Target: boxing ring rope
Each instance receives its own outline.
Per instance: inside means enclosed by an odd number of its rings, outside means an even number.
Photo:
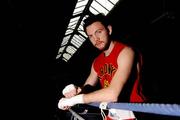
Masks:
[[[116,109],[121,109],[134,111],[139,112],[150,113],[162,115],[176,116],[180,116],[180,104],[165,104],[149,103],[108,103],[106,108],[109,109],[113,108]],[[100,105],[100,103],[90,103],[92,104],[88,104],[95,107],[99,107]]]
[[[149,103],[105,103],[107,104],[103,106],[102,103],[90,103],[92,104],[88,104],[88,105],[102,109],[102,105],[103,107],[103,109],[121,109],[134,111],[138,112],[149,113],[163,115],[173,116],[180,117],[180,104],[165,104]],[[74,120],[86,120],[83,118],[77,113],[71,109],[69,109],[69,110],[74,117]]]

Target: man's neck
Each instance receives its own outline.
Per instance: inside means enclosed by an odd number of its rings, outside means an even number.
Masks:
[[[113,49],[115,44],[115,42],[113,41],[111,41],[108,49],[104,51],[105,56],[109,56],[109,55]]]

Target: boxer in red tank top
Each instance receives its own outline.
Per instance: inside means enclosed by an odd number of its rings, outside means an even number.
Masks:
[[[61,98],[58,104],[58,108],[65,110],[74,105],[79,104],[87,104],[93,102],[144,102],[144,97],[141,91],[139,82],[140,78],[140,67],[141,63],[138,58],[134,49],[122,43],[116,41],[111,38],[112,31],[112,27],[103,14],[97,14],[99,15],[94,15],[87,18],[84,22],[84,29],[87,35],[93,46],[102,51],[100,55],[96,58],[92,64],[91,71],[83,86],[84,87],[79,87],[72,85],[66,86],[63,90],[63,95],[66,97]],[[135,119],[135,116],[132,111],[124,110],[115,110],[111,109],[106,119],[112,119],[116,117],[125,120]],[[99,80],[102,88],[88,93],[83,93],[84,89],[88,86],[95,86],[98,82]],[[116,112],[118,116],[113,116],[111,112]]]
[[[115,45],[113,49],[109,55],[107,56],[105,56],[103,52],[97,57],[94,61],[93,67],[97,74],[101,84],[101,87],[104,88],[109,86],[114,75],[114,74],[118,68],[117,60],[118,56],[123,49],[127,45],[117,42],[115,42]],[[141,86],[138,86],[138,84],[140,77],[137,69],[136,79],[134,80],[134,84],[130,97],[129,101],[125,101],[128,102],[144,102],[144,96],[141,96],[142,92],[143,91],[139,91],[138,93],[138,87],[142,87]],[[140,60],[139,62],[141,62]]]

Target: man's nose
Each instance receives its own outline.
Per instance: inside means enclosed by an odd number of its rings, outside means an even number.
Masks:
[[[94,37],[95,42],[98,42],[100,39],[96,34]]]

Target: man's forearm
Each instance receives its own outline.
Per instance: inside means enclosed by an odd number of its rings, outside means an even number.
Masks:
[[[114,89],[108,88],[102,88],[104,89],[97,90],[93,92],[86,94],[84,94],[83,99],[84,99],[84,103],[99,102],[116,102],[118,97],[115,93]]]

